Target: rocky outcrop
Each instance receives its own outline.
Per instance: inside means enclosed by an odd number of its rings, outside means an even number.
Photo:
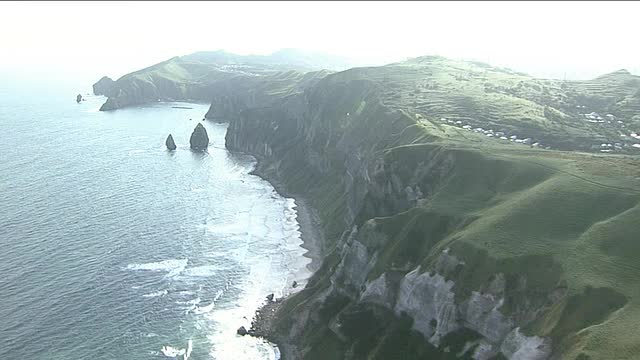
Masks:
[[[190,140],[190,145],[191,149],[201,151],[207,149],[209,142],[209,138],[206,130],[202,124],[198,123],[195,128],[191,135]]]
[[[77,103],[80,103],[83,99],[82,95],[80,94],[78,94],[76,98]]]
[[[165,142],[167,149],[172,151],[177,149],[175,148],[177,148],[173,138],[171,134],[169,134]]]
[[[106,76],[103,76],[99,81],[94,84],[93,85],[93,93],[96,95],[103,95],[108,97],[113,96],[113,92],[115,83],[115,81],[110,78]]]
[[[244,326],[241,326],[241,327],[237,329],[237,334],[241,336],[244,336],[248,334],[248,332]]]

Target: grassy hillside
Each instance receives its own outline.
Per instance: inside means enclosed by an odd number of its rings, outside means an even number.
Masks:
[[[624,153],[634,153],[638,151],[630,145],[640,142],[629,135],[640,130],[638,119],[640,78],[622,70],[590,81],[576,82],[539,79],[507,69],[493,67],[484,63],[457,61],[440,57],[420,57],[405,62],[384,66],[352,69],[337,75],[344,81],[363,79],[374,81],[383,89],[381,96],[385,104],[391,108],[406,110],[418,118],[435,124],[442,123],[459,127],[468,126],[492,131],[491,136],[498,132],[503,132],[505,137],[517,136],[521,140],[532,138],[532,144],[538,142],[540,146],[564,150],[606,151]],[[596,112],[599,116],[591,119],[584,116]],[[601,143],[611,144],[611,147],[600,148]]]
[[[495,340],[479,321],[468,314],[468,302],[480,295],[503,300],[495,309],[505,320],[494,327],[520,328],[526,336],[550,339],[553,357],[564,359],[634,359],[640,351],[639,332],[632,326],[640,321],[640,267],[635,260],[640,251],[637,235],[640,230],[640,169],[636,156],[548,150],[486,136],[440,120],[442,116],[471,122],[468,111],[449,96],[431,97],[440,86],[455,90],[479,103],[496,101],[502,105],[473,112],[484,128],[513,125],[520,132],[531,128],[546,136],[551,120],[539,118],[521,119],[516,105],[538,106],[535,101],[518,96],[489,93],[460,85],[451,70],[438,74],[450,60],[426,59],[428,65],[401,64],[380,68],[362,68],[329,75],[305,91],[266,109],[247,110],[231,121],[226,143],[230,148],[251,152],[262,159],[260,172],[281,181],[290,192],[304,196],[320,215],[328,255],[306,289],[286,301],[278,313],[274,338],[291,358],[318,359],[446,359],[469,358],[482,346],[493,346],[494,358],[520,358],[511,351],[503,334]],[[413,269],[453,282],[453,316],[462,327],[445,334],[437,347],[415,328],[416,319],[393,310],[402,301],[398,288]],[[408,89],[423,78],[441,85],[419,92],[415,103]],[[508,83],[527,76],[494,68],[492,77]],[[363,295],[382,278],[386,285],[375,302]],[[439,327],[445,319],[433,319],[430,326]],[[425,313],[432,298],[424,298]],[[575,131],[583,130],[578,118]],[[435,67],[428,77],[427,67]],[[474,68],[483,66],[464,63]]]

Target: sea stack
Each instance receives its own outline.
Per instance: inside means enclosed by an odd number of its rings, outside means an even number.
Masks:
[[[173,138],[171,134],[169,134],[167,138],[165,143],[168,149],[173,151],[174,150],[176,149],[176,145]]]
[[[191,149],[196,150],[205,150],[208,146],[209,140],[206,129],[204,127],[201,123],[198,123],[195,128],[190,138],[190,145]]]
[[[80,103],[81,102],[83,98],[81,94],[78,94],[76,99],[77,103]]]

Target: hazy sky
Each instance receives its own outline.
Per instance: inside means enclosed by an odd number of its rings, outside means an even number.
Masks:
[[[198,51],[223,49],[231,52],[265,54],[281,48],[298,48],[327,52],[375,62],[391,62],[415,56],[436,54],[451,57],[479,60],[543,76],[583,78],[623,68],[640,74],[640,48],[637,41],[640,2],[441,2],[227,2],[58,2],[0,2],[0,70],[18,70],[36,73],[46,69],[63,73],[74,72],[95,76],[107,75],[116,77],[174,56]]]

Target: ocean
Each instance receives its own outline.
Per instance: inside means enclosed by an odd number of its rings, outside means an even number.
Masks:
[[[202,121],[207,104],[161,103],[106,112],[97,111],[106,98],[89,94],[90,84],[18,81],[6,80],[0,87],[0,132],[3,142],[0,160],[0,352],[5,358],[34,359],[278,359],[277,347],[263,340],[235,335],[239,326],[249,327],[253,314],[270,292],[279,297],[291,291],[292,281],[303,282],[309,275],[296,216],[295,200],[281,197],[268,182],[250,174],[256,160],[247,155],[226,151],[224,144],[226,125]],[[189,150],[189,137],[197,122],[203,122],[211,139],[208,153],[196,153]],[[173,152],[168,151],[163,143],[170,132],[179,148]],[[77,93],[84,94],[86,101],[75,103]]]

